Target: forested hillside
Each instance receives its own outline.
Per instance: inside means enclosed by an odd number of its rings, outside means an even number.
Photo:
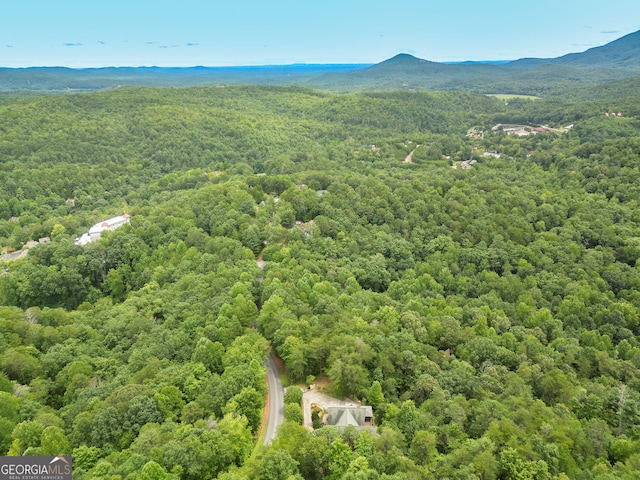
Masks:
[[[639,479],[640,463],[640,102],[621,85],[601,101],[500,99],[471,94],[401,92],[337,95],[297,88],[263,87],[220,87],[181,89],[129,89],[89,94],[0,100],[0,247],[8,253],[47,236],[51,239],[17,260],[0,261],[0,453],[11,455],[73,455],[74,479],[425,479]],[[373,406],[377,433],[328,427],[307,431],[295,402],[286,407],[287,419],[270,447],[257,447],[266,395],[264,361],[271,348],[282,359],[290,386],[317,380],[338,397],[346,396]],[[131,223],[82,248],[73,241],[95,223],[122,213],[131,214]]]

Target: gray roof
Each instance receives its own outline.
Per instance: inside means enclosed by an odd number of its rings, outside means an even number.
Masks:
[[[338,427],[345,427],[349,425],[357,427],[365,426],[365,419],[373,417],[372,406],[364,406],[360,407],[328,407],[328,416],[327,421],[328,425],[332,425]]]

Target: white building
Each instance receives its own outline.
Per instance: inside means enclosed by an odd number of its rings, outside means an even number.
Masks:
[[[88,233],[84,233],[79,237],[75,239],[75,245],[84,246],[90,243],[91,243],[91,238]]]
[[[75,243],[77,245],[83,246],[100,239],[102,232],[109,230],[115,230],[125,225],[130,223],[130,217],[127,213],[122,215],[105,220],[102,222],[97,223],[91,227],[88,233],[84,233],[81,237],[76,238]]]

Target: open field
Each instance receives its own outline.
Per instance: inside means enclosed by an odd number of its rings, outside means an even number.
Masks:
[[[506,101],[516,99],[520,99],[539,100],[542,98],[541,97],[529,95],[507,94],[486,94],[486,96],[493,97],[494,97],[500,100]]]

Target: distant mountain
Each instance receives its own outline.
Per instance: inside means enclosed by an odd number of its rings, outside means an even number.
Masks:
[[[468,61],[445,62],[440,62],[444,64],[457,65],[475,65],[479,64],[496,65],[503,65],[511,62],[513,60],[496,60],[472,61],[470,60]]]
[[[369,71],[380,71],[391,68],[391,69],[402,68],[406,70],[417,69],[422,69],[432,67],[438,67],[444,64],[421,59],[409,54],[399,54],[391,58],[368,68]]]
[[[492,72],[495,66],[483,63],[441,63],[420,59],[408,54],[399,54],[392,58],[354,73],[359,74],[372,74],[393,73],[394,71],[401,70],[408,75],[441,74],[454,75],[459,72],[473,71],[480,72]]]
[[[188,67],[182,68],[160,67],[118,67],[75,69],[62,67],[0,68],[0,92],[33,91],[58,92],[73,91],[86,91],[134,86],[184,87],[205,84],[246,83],[255,84],[276,84],[281,85],[302,83],[321,74],[330,72],[337,73],[366,67],[370,64],[329,64],[325,65],[303,64],[288,65],[225,67]]]
[[[640,30],[622,37],[605,45],[592,48],[580,53],[571,53],[560,57],[549,59],[520,59],[508,64],[513,67],[519,67],[524,66],[528,67],[549,64],[573,66],[586,67],[616,68],[629,69],[633,71],[640,71]]]
[[[552,59],[522,59],[506,63],[493,62],[481,63],[438,63],[420,59],[408,54],[402,54],[367,68],[346,72],[326,74],[310,81],[312,86],[340,91],[396,88],[465,91],[480,93],[508,93],[546,96],[570,94],[578,88],[584,92],[586,87],[618,81],[640,75],[640,31],[625,36],[606,45]]]
[[[498,66],[483,64],[464,65],[458,64],[446,64],[420,59],[408,54],[399,54],[392,58],[369,67],[349,72],[337,73],[328,73],[309,81],[309,85],[314,87],[340,91],[365,90],[408,89],[414,88],[436,90],[467,90],[466,86],[469,78],[473,77],[490,83]]]

